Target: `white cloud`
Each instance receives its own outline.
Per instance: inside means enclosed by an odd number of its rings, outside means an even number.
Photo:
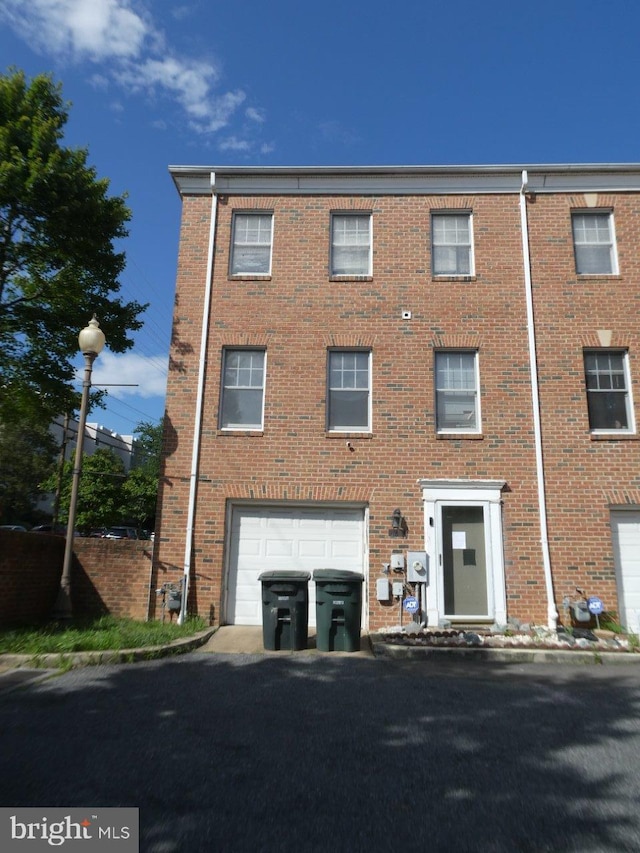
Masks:
[[[253,107],[249,107],[245,112],[246,117],[250,120],[255,122],[261,124],[265,122],[265,110],[257,109]]]
[[[235,151],[247,151],[251,150],[251,143],[246,140],[238,139],[235,135],[222,140],[217,147],[221,151],[226,151],[230,150]]]
[[[0,19],[5,21],[36,50],[63,59],[87,60],[100,65],[100,73],[93,75],[93,85],[106,88],[107,80],[113,80],[130,94],[141,93],[150,98],[169,97],[179,105],[186,115],[191,129],[204,133],[214,133],[228,125],[236,111],[247,97],[241,90],[218,93],[214,88],[220,84],[221,74],[219,65],[211,59],[201,60],[179,56],[167,46],[165,36],[137,0],[0,0]],[[256,122],[262,121],[260,110],[249,108],[245,114]]]
[[[105,385],[113,386],[105,389],[113,397],[120,398],[138,396],[142,398],[161,397],[165,396],[168,361],[167,356],[143,356],[134,352],[115,354],[106,349],[94,363],[92,374],[92,384],[96,386]]]
[[[46,53],[58,55],[72,54],[79,58],[85,56],[95,61],[118,57],[133,57],[139,55],[145,40],[153,32],[150,24],[134,11],[126,0],[4,0],[2,14],[17,31],[35,47]]]

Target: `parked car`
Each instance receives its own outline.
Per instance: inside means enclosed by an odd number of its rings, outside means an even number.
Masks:
[[[114,539],[138,539],[139,537],[136,528],[124,526],[109,527],[103,535],[103,538]]]
[[[51,524],[42,524],[36,526],[32,528],[31,532],[46,533],[52,533],[56,535],[66,535],[66,527],[59,524],[55,525]]]
[[[28,529],[24,526],[20,525],[13,525],[8,524],[4,525],[0,525],[0,529],[6,529],[10,530],[26,532],[27,530]]]

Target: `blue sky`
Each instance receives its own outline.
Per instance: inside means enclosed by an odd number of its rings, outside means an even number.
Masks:
[[[138,388],[112,389],[106,409],[88,418],[126,435],[142,420],[156,421],[162,415],[176,271],[180,202],[167,170],[168,165],[369,165],[622,162],[639,162],[640,120],[636,93],[640,71],[640,4],[635,0],[459,0],[449,3],[426,0],[340,0],[308,3],[303,0],[183,0],[0,0],[0,70],[18,66],[29,76],[50,71],[72,105],[65,143],[87,148],[100,176],[110,178],[112,193],[127,192],[133,217],[124,247],[129,262],[122,278],[123,297],[151,303],[131,353],[117,356],[105,351],[95,363],[95,382],[138,382]]]

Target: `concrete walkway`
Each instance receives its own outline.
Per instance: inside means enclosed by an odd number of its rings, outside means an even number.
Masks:
[[[316,633],[314,628],[309,629],[308,648],[294,652],[290,650],[272,651],[264,649],[262,627],[252,626],[227,625],[219,628],[207,642],[197,650],[202,652],[240,654],[299,655],[323,655],[373,658],[373,652],[367,635],[361,636],[360,650],[355,652],[321,652],[316,649]]]

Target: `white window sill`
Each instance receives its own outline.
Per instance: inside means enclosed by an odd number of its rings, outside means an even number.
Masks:
[[[435,435],[437,439],[470,440],[484,440],[484,434],[480,432],[468,432],[439,432]]]
[[[437,281],[457,281],[461,282],[476,281],[478,277],[474,274],[444,274],[432,273],[432,280]]]
[[[238,273],[229,275],[229,280],[238,281],[268,281],[272,280],[272,274],[253,274],[245,273],[243,274]]]
[[[621,430],[611,430],[613,431],[591,432],[590,435],[590,439],[596,441],[619,440],[638,440],[640,437],[637,433],[631,431]]]

